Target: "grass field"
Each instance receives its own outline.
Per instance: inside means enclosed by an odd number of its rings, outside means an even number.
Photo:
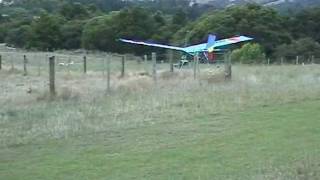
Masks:
[[[320,97],[320,74],[318,65],[296,66],[235,66],[232,81],[212,83],[203,79],[195,81],[189,72],[177,72],[173,77],[160,73],[158,84],[154,85],[151,77],[137,77],[132,69],[138,67],[132,61],[128,65],[128,77],[119,80],[116,74],[112,75],[112,91],[106,92],[105,78],[100,71],[89,71],[87,76],[78,72],[61,70],[57,75],[58,97],[53,101],[47,100],[47,75],[38,76],[34,67],[34,74],[24,77],[20,71],[10,71],[8,65],[0,73],[1,89],[0,100],[0,179],[180,179],[320,179]]]

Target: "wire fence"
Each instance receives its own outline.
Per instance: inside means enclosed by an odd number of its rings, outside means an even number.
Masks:
[[[100,53],[92,54],[66,54],[43,52],[0,52],[2,69],[6,69],[14,71],[23,71],[26,66],[29,75],[41,75],[48,74],[49,68],[49,57],[55,56],[55,64],[57,73],[86,73],[84,72],[93,73],[97,73],[106,74],[107,68],[109,67],[112,74],[119,74],[123,71],[128,72],[144,72],[148,74],[152,74],[152,59],[151,54],[146,55],[142,56],[136,56],[129,54],[124,55]],[[165,54],[156,54],[157,70],[162,71],[170,71],[170,66],[168,65],[168,61],[169,57]],[[179,55],[174,55],[172,61],[172,62],[178,70],[183,67],[179,65],[181,58]],[[190,61],[182,68],[188,68],[192,69],[192,62]],[[223,63],[223,60],[217,60],[216,63]],[[107,65],[108,58],[112,62]],[[125,58],[125,63],[123,64],[123,59],[121,58]]]
[[[264,61],[264,64],[291,64],[298,65],[315,64],[320,64],[320,57],[317,57],[313,55],[309,55],[307,56],[289,56],[277,58],[269,58]]]
[[[85,65],[88,72],[99,72],[104,73],[106,70],[106,61],[108,58],[112,58],[112,62],[110,65],[112,66],[111,71],[120,71],[121,67],[121,56],[112,56],[108,54],[82,54],[78,55],[64,54],[55,53],[35,52],[0,52],[1,58],[2,69],[6,69],[18,71],[23,71],[25,66],[27,66],[27,70],[32,74],[39,74],[37,75],[47,74],[49,66],[49,57],[55,56],[55,64],[57,72],[84,72]]]
[[[152,68],[151,54],[143,56],[125,55],[125,63],[123,68],[122,59],[123,55],[108,54],[104,53],[80,54],[67,54],[43,52],[0,52],[2,69],[9,69],[19,71],[24,71],[25,66],[30,74],[47,74],[49,66],[48,65],[48,58],[55,55],[56,72],[83,72],[85,71],[89,73],[94,72],[100,72],[105,75],[107,68],[107,60],[111,58],[110,69],[111,73],[121,73],[122,69],[139,72],[140,71],[144,71],[151,74]],[[307,57],[296,56],[277,58],[269,58],[264,60],[262,64],[275,64],[273,65],[288,64],[302,65],[311,64],[320,64],[320,57],[311,55]],[[158,70],[169,70],[168,61],[170,55],[162,53],[156,55],[157,67]],[[217,54],[215,58],[214,63],[210,63],[210,61],[202,61],[203,57],[199,59],[200,67],[209,67],[209,64],[216,64],[214,65],[224,64],[224,54]],[[181,68],[181,61],[184,57],[181,58],[180,54],[176,53],[171,57],[175,68]],[[189,59],[183,68],[192,68],[193,61]]]
[[[90,84],[95,83],[101,84],[109,90],[120,78],[127,77],[148,76],[153,80],[155,85],[157,85],[157,81],[159,75],[166,75],[165,72],[172,72],[175,66],[175,71],[180,71],[185,69],[188,71],[183,71],[182,76],[187,74],[195,80],[220,81],[220,79],[226,80],[231,79],[232,70],[231,65],[230,53],[226,53],[216,54],[214,62],[206,61],[201,61],[201,57],[196,56],[191,60],[186,57],[181,58],[180,54],[158,54],[154,53],[142,56],[136,56],[129,54],[124,55],[101,53],[86,53],[72,54],[62,53],[40,52],[0,52],[0,71],[3,70],[10,72],[16,72],[25,76],[38,76],[45,87],[49,85],[52,96],[55,94],[55,83],[60,85],[64,84],[68,86],[66,79],[78,79],[76,78],[70,78],[71,76],[83,78],[82,74],[86,74],[90,75],[91,79],[83,82]],[[274,59],[266,59],[263,64],[274,65],[294,64],[295,65],[320,64],[320,57],[311,56],[309,57],[298,57],[286,57]],[[33,80],[29,78],[28,82]]]

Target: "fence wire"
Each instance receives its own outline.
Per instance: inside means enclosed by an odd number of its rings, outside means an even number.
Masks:
[[[24,71],[24,57],[26,57],[27,69],[31,75],[34,74],[40,75],[48,73],[48,58],[51,56],[55,56],[56,70],[59,73],[84,73],[84,57],[86,57],[86,67],[87,73],[100,73],[105,76],[107,69],[107,60],[110,59],[110,70],[112,74],[120,74],[122,69],[122,55],[113,55],[104,53],[80,54],[68,54],[45,52],[0,52],[2,59],[2,68],[10,69],[20,71]],[[152,65],[151,54],[143,56],[136,56],[128,54],[125,57],[125,69],[126,73],[133,72],[146,72],[151,74],[152,70]],[[287,57],[270,59],[266,59],[264,63],[269,64],[320,64],[320,57],[311,56],[305,57]],[[157,70],[169,71],[170,67],[168,63],[169,61],[169,55],[164,53],[160,54],[157,54]],[[174,53],[172,61],[175,65],[176,68],[180,68],[179,64],[182,58],[180,53]],[[217,53],[215,57],[214,65],[220,65],[224,63],[224,55]],[[200,59],[201,66],[207,68],[212,66],[209,62],[201,61]],[[185,58],[189,58],[189,65],[182,68],[188,68],[192,69],[193,60],[188,57]]]

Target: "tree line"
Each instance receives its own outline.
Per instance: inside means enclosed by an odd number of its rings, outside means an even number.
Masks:
[[[296,56],[320,56],[320,7],[305,9],[295,13],[283,14],[271,8],[252,4],[231,7],[221,10],[208,9],[200,16],[191,11],[191,7],[186,4],[164,10],[158,10],[150,5],[147,9],[140,6],[124,6],[125,1],[120,1],[109,9],[98,8],[95,4],[90,4],[80,1],[76,3],[69,1],[64,1],[59,4],[49,4],[55,0],[43,1],[32,0],[28,3],[43,3],[40,9],[31,8],[27,10],[18,5],[12,6],[0,6],[0,41],[19,48],[46,50],[50,51],[58,49],[84,49],[123,53],[127,52],[140,54],[154,49],[144,47],[144,48],[125,45],[117,41],[118,38],[128,38],[140,40],[153,40],[157,42],[184,46],[206,41],[208,33],[215,33],[220,39],[236,35],[247,35],[255,38],[256,45],[252,49],[258,48],[261,53],[259,57],[280,57],[290,58]],[[192,7],[199,10],[203,7]]]

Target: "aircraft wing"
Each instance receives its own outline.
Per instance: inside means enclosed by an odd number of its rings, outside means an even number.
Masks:
[[[210,52],[214,51],[214,48],[219,47],[225,46],[228,45],[237,43],[247,41],[253,40],[254,39],[249,37],[243,36],[236,36],[234,37],[220,40],[215,42],[212,46],[208,47],[208,51]]]
[[[137,41],[125,39],[118,39],[121,41],[127,43],[142,45],[147,46],[156,47],[175,50],[181,51],[185,51],[184,48],[173,46],[161,44],[151,43],[146,42],[142,41]]]
[[[199,52],[204,52],[208,51],[208,47],[210,47],[215,44],[216,38],[216,36],[211,34],[209,34],[207,43],[200,44],[187,47],[184,48],[184,51],[190,54],[193,54]]]
[[[211,52],[215,51],[219,51],[220,50],[215,48],[218,47],[220,47],[245,41],[248,41],[254,39],[249,37],[243,36],[238,36],[226,39],[224,39],[216,41],[215,40],[216,37],[213,35],[209,35],[208,41],[209,42],[200,44],[182,48],[183,47],[179,47],[161,44],[151,43],[143,41],[137,41],[125,39],[118,39],[121,41],[127,43],[135,44],[140,45],[155,47],[169,49],[180,51],[183,51],[192,55],[199,52],[207,52],[207,51]]]
[[[207,47],[206,49],[207,43],[202,43],[204,44],[200,44],[187,47],[183,48],[183,52],[184,51],[191,54],[198,52],[200,52],[207,51]]]

